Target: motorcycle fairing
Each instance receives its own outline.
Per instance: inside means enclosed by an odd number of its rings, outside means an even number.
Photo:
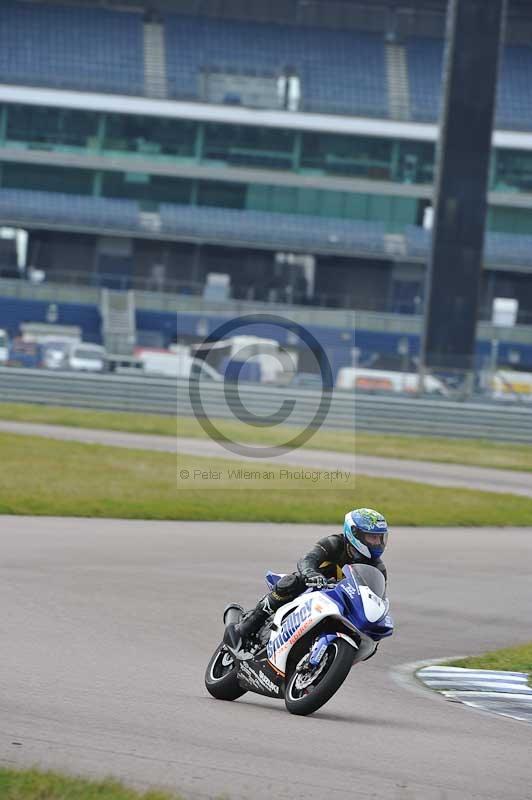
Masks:
[[[268,571],[265,577],[268,588],[272,590],[280,579],[286,575],[282,573],[275,573],[271,571]]]
[[[356,568],[350,565],[342,567],[345,578],[327,593],[336,597],[338,603],[344,607],[344,616],[358,631],[369,637],[375,642],[392,634],[394,625],[392,617],[389,613],[389,600],[385,597],[381,598],[373,592],[371,588],[362,581],[357,574]]]
[[[273,669],[266,659],[251,659],[253,660],[239,662],[238,681],[241,686],[254,692],[276,699],[283,699],[285,691],[284,675],[281,675]]]
[[[325,618],[333,616],[337,617],[342,613],[338,604],[324,592],[305,592],[293,601],[282,606],[275,614],[270,639],[267,645],[267,652],[268,658],[273,667],[284,675],[288,656],[292,647],[304,634]]]
[[[273,668],[284,675],[288,656],[294,644],[306,633],[327,617],[338,619],[342,626],[353,630],[352,644],[358,645],[357,661],[368,656],[374,649],[374,643],[393,633],[393,621],[388,612],[390,603],[386,597],[378,597],[357,573],[354,567],[347,565],[343,568],[344,579],[331,589],[320,591],[308,591],[281,607],[275,614],[267,647],[268,659]],[[276,577],[273,573],[269,573],[272,579]]]

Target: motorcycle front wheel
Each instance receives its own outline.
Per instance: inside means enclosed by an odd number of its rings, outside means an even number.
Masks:
[[[238,664],[230,653],[223,644],[220,644],[210,660],[205,673],[205,685],[208,692],[217,699],[231,701],[237,699],[247,692],[241,687],[237,680],[238,668]]]
[[[343,639],[337,639],[329,645],[319,664],[314,667],[304,666],[308,657],[308,653],[297,663],[288,681],[285,694],[285,704],[288,711],[296,715],[308,715],[313,713],[325,704],[336,692],[344,682],[352,666],[354,655],[353,647]]]

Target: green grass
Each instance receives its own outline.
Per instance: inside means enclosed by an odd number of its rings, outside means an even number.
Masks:
[[[0,768],[0,797],[4,800],[180,800],[176,794],[160,791],[137,792],[116,781],[109,779],[101,781],[91,781],[79,778],[73,778],[50,772],[42,772],[35,770],[17,770]]]
[[[530,686],[532,683],[532,642],[490,652],[477,656],[473,656],[458,660],[449,663],[449,665],[459,667],[479,669],[500,670],[528,673]]]
[[[371,455],[432,461],[515,470],[532,471],[532,446],[509,444],[484,440],[457,440],[438,437],[419,437],[358,432],[355,438],[351,432],[341,431],[328,431],[321,429],[305,445],[310,448]],[[176,418],[153,414],[139,414],[128,412],[107,412],[27,404],[0,404],[0,419],[16,421],[35,422],[149,434],[190,437],[205,438],[205,433],[195,418],[180,417]],[[298,429],[285,426],[274,428],[255,428],[236,421],[215,420],[221,431],[231,438],[241,442],[272,445],[281,443],[289,437],[298,433]]]
[[[339,525],[346,507],[375,506],[385,513],[393,525],[469,525],[532,525],[532,499],[510,495],[428,486],[407,481],[350,476],[348,483],[330,482],[323,478],[316,482],[310,477],[289,480],[280,476],[280,469],[297,469],[271,464],[245,464],[228,460],[181,456],[171,454],[51,440],[44,438],[0,433],[0,513],[17,514],[154,519],[264,521]],[[237,481],[230,478],[228,471],[243,467],[249,470],[272,471],[271,477]],[[177,471],[184,470],[219,471],[219,475],[178,480]]]

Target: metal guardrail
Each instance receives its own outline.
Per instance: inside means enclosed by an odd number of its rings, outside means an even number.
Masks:
[[[390,397],[342,392],[333,392],[329,412],[318,417],[324,428],[345,430],[465,438],[477,438],[518,443],[532,444],[532,407],[473,402],[463,403],[437,399]],[[0,368],[0,402],[26,402],[92,409],[188,416],[193,414],[188,380],[132,375],[93,374],[10,368]],[[253,416],[273,415],[286,402],[294,401],[294,407],[286,423],[296,426],[307,426],[318,410],[321,394],[314,390],[259,386],[250,384],[236,385],[206,382],[201,384],[201,398],[206,415],[214,419],[234,418],[233,404],[239,396],[245,410],[241,417],[245,421],[253,423]]]
[[[141,412],[183,416],[192,416],[193,412],[188,380],[140,375],[94,374],[0,367],[0,402],[26,402],[104,410]],[[226,419],[235,417],[234,409],[239,398],[244,408],[239,418],[251,424],[256,416],[262,417],[274,414],[286,401],[295,403],[288,423],[298,426],[307,425],[319,410],[321,392],[298,389],[296,396],[294,390],[245,384],[239,385],[201,381],[200,398],[207,417]],[[332,395],[329,413],[320,414],[317,421],[329,427],[352,429],[354,416],[354,394]]]

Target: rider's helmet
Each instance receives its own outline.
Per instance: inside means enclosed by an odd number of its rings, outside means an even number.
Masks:
[[[385,517],[377,511],[367,508],[360,508],[349,512],[345,515],[344,528],[343,532],[348,552],[351,556],[355,555],[353,548],[367,558],[374,559],[381,556],[387,544],[388,528]]]

